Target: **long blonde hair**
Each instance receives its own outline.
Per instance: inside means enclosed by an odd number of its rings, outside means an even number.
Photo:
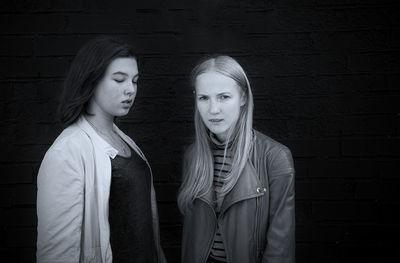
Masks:
[[[225,154],[226,156],[227,142],[232,141],[231,149],[232,151],[232,169],[220,192],[222,196],[226,195],[235,185],[249,157],[252,140],[252,128],[253,110],[254,106],[253,101],[253,97],[248,79],[243,69],[237,61],[230,56],[218,55],[203,59],[193,70],[191,76],[191,81],[193,88],[196,79],[200,74],[211,71],[222,74],[234,80],[241,89],[242,94],[246,100],[245,104],[241,107],[239,117],[235,125],[229,129],[227,141],[225,147]],[[214,172],[214,163],[211,148],[211,143],[208,129],[203,122],[196,106],[194,119],[195,131],[195,140],[185,154],[183,169],[183,178],[178,197],[178,205],[181,212],[185,214],[192,204],[195,199],[204,196],[212,187]],[[229,138],[234,135],[232,140]]]

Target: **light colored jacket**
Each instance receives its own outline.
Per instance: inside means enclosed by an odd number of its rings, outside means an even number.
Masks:
[[[112,253],[110,243],[110,229],[108,219],[108,208],[109,192],[111,181],[111,163],[110,158],[114,158],[118,152],[97,134],[82,115],[78,121],[66,128],[57,138],[47,152],[40,167],[37,182],[38,191],[37,196],[38,233],[37,242],[37,263],[48,262],[54,263],[61,262],[91,262],[112,263]],[[151,202],[155,245],[157,250],[158,262],[163,263],[167,261],[160,246],[160,240],[157,207],[152,178],[151,181]],[[124,141],[143,158],[151,169],[144,155],[134,141],[121,131],[114,124],[114,128]]]

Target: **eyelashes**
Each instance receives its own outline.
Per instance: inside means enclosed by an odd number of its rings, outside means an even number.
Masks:
[[[114,81],[118,83],[122,83],[126,81],[126,79],[121,79],[123,80],[119,79],[114,79]],[[132,83],[136,85],[138,84],[138,80],[133,80]]]

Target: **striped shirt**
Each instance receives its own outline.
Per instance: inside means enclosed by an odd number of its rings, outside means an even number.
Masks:
[[[224,145],[216,145],[214,142],[214,146],[212,150],[214,159],[214,175],[213,182],[215,197],[215,209],[217,217],[218,218],[223,199],[218,191],[221,189],[224,184],[224,179],[226,179],[231,169],[232,162],[232,158],[230,153],[228,149],[224,160]],[[227,262],[224,244],[223,241],[218,223],[212,247],[210,253],[210,257],[218,261]]]

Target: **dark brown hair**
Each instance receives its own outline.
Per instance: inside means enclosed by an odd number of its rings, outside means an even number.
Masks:
[[[58,110],[59,120],[63,125],[67,126],[75,122],[83,112],[85,112],[88,104],[93,95],[96,86],[103,76],[110,63],[117,58],[124,57],[129,57],[138,58],[133,50],[132,46],[118,38],[107,36],[99,36],[89,41],[79,50],[70,67],[63,85],[63,90]]]

